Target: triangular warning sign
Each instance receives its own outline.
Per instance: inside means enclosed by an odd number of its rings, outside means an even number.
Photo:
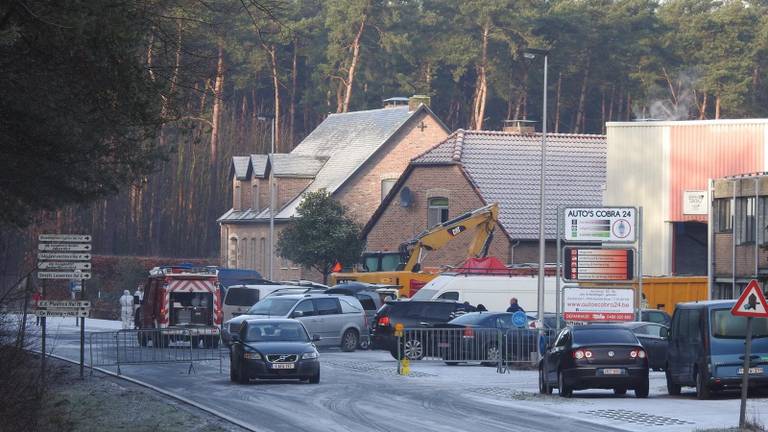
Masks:
[[[731,310],[732,315],[750,317],[757,317],[768,318],[768,304],[757,280],[751,280],[747,287],[743,292],[738,300]]]

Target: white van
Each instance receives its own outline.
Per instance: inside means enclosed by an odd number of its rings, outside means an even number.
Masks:
[[[481,304],[489,311],[505,311],[509,306],[510,297],[516,297],[520,306],[527,311],[537,310],[538,286],[538,278],[534,276],[473,275],[446,273],[437,277],[421,288],[411,299],[416,300],[434,300],[441,299],[468,302],[474,306]],[[555,299],[556,277],[545,277],[545,312],[554,312],[556,303]]]
[[[298,287],[294,285],[270,284],[268,285],[232,285],[226,291],[222,305],[223,321],[221,322],[226,322],[236,316],[244,314],[249,309],[260,300],[278,290],[285,290],[293,293],[307,289],[304,287]]]

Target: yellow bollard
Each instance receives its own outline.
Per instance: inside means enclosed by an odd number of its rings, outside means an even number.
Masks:
[[[406,357],[401,360],[401,375],[409,375],[410,371],[409,361]]]

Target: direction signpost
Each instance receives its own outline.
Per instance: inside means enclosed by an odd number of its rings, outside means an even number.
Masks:
[[[45,375],[46,339],[46,317],[75,317],[80,319],[80,378],[84,377],[84,331],[85,319],[88,315],[90,310],[90,302],[82,300],[84,296],[85,280],[91,279],[91,235],[81,234],[39,234],[37,277],[43,281],[43,298],[45,298],[45,280],[65,280],[74,281],[80,288],[80,295],[81,301],[63,301],[41,300],[35,314],[41,318],[42,334],[42,360],[41,364],[43,375]]]
[[[757,280],[752,279],[749,283],[731,310],[731,314],[735,316],[747,317],[745,352],[742,372],[741,399],[739,423],[739,428],[742,429],[746,427],[746,403],[748,392],[748,385],[750,370],[750,364],[752,333],[752,318],[768,318],[768,304]]]

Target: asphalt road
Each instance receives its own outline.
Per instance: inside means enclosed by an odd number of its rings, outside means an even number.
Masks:
[[[121,367],[122,374],[178,394],[253,426],[259,430],[280,432],[313,431],[386,431],[390,432],[439,431],[547,431],[558,430],[603,431],[624,430],[559,415],[554,410],[495,404],[465,390],[465,384],[436,380],[420,380],[416,377],[405,377],[394,374],[394,361],[373,352],[346,353],[329,351],[321,353],[321,383],[317,385],[288,382],[263,382],[241,385],[229,382],[227,355],[223,359],[223,370],[219,373],[219,363],[208,361],[196,365],[194,374],[187,374],[188,364],[149,364]],[[49,347],[58,355],[75,360],[79,360],[79,335],[76,329],[61,329],[48,340]],[[89,351],[86,346],[86,363]]]

